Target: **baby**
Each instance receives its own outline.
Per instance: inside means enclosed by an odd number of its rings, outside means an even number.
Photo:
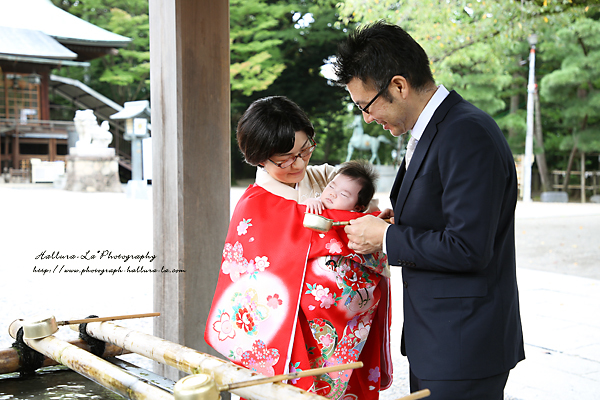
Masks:
[[[375,185],[378,175],[371,164],[366,162],[353,160],[348,162],[343,163],[335,176],[328,184],[319,198],[315,198],[307,199],[304,203],[307,207],[306,213],[321,214],[324,209],[330,209],[363,212],[367,212],[379,211],[376,202],[378,200],[372,200],[375,190]],[[388,263],[386,260],[384,263],[379,263],[375,266],[364,265],[389,279],[391,275]],[[367,260],[372,259],[372,255],[364,255]]]
[[[304,203],[307,207],[307,212],[315,214],[321,214],[324,209],[330,209],[363,212],[367,210],[375,192],[375,185],[378,175],[371,164],[363,161],[355,160],[343,163],[335,176],[328,184],[319,198],[315,198],[307,199]]]

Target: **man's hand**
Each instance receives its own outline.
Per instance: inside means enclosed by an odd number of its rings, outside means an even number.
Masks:
[[[377,217],[383,219],[389,219],[390,224],[394,224],[394,213],[392,209],[388,208],[385,209],[385,210],[380,213]]]
[[[385,232],[389,224],[381,218],[370,215],[366,215],[366,216],[356,219],[350,221],[350,225],[348,225],[344,228],[349,240],[348,247],[357,253],[362,254],[368,254],[383,250],[383,240]]]

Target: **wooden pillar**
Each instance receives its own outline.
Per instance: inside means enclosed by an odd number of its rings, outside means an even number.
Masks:
[[[48,155],[48,161],[56,161],[57,155],[57,150],[56,152],[57,144],[57,139],[55,138],[50,138],[48,144],[49,148]]]
[[[229,72],[229,1],[199,0],[150,0],[151,107],[152,113],[154,251],[158,268],[185,270],[185,273],[168,273],[156,274],[154,280],[154,309],[162,314],[154,323],[154,335],[203,352],[216,353],[205,344],[203,334],[218,275],[229,218],[230,168],[230,95]],[[159,365],[157,372],[174,380],[181,376],[178,371]]]
[[[15,128],[14,132],[13,149],[13,168],[18,169],[22,168],[21,167],[20,147],[19,138],[19,133],[18,124]]]
[[[47,121],[51,119],[50,116],[49,88],[49,69],[44,68],[43,70],[39,72],[41,79],[40,85],[38,87],[38,108],[39,112],[36,119]]]

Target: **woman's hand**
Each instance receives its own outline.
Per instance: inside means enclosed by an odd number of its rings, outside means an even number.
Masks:
[[[306,212],[314,214],[319,214],[319,215],[323,212],[324,208],[323,204],[320,199],[316,198],[308,198],[304,203],[307,207],[307,208]]]

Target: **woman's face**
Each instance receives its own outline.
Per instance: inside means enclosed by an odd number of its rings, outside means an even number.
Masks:
[[[280,164],[291,158],[298,156],[302,151],[312,146],[312,143],[304,131],[297,131],[295,134],[295,142],[294,146],[289,152],[282,154],[275,154],[268,160],[267,160],[262,164],[271,177],[289,186],[294,187],[304,178],[309,161],[312,153],[305,157],[297,157],[291,165],[285,168],[281,168],[275,164]]]

